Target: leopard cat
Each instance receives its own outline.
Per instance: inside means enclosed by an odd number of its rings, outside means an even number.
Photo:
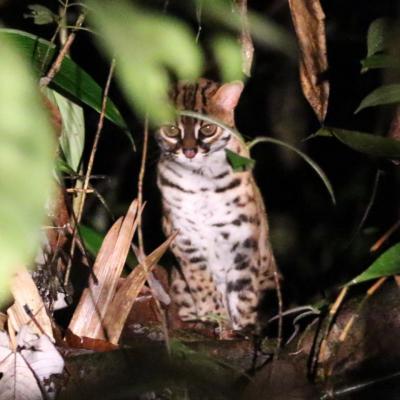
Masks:
[[[178,232],[171,249],[180,266],[174,273],[171,289],[172,298],[177,305],[179,318],[184,321],[209,321],[220,317],[226,328],[235,330],[252,329],[256,326],[260,301],[264,291],[275,288],[274,273],[277,269],[269,238],[269,230],[264,205],[251,171],[234,172],[227,159],[226,148],[248,158],[249,152],[241,138],[221,126],[192,117],[179,116],[175,122],[161,126],[156,132],[156,139],[161,149],[161,154],[158,164],[158,184],[162,197],[164,233],[168,236],[174,231]],[[227,127],[234,128],[234,111],[244,86],[240,81],[223,84],[201,78],[198,82],[179,82],[172,91],[171,96],[177,109],[194,111],[219,121]]]

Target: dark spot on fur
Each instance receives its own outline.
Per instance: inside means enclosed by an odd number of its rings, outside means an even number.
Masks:
[[[198,256],[197,257],[193,257],[189,259],[189,262],[192,263],[197,263],[206,261],[204,257]]]
[[[256,240],[255,239],[250,237],[251,238],[247,238],[243,243],[243,247],[256,250],[258,248],[258,244]]]
[[[215,191],[216,193],[220,193],[224,192],[228,190],[230,190],[237,187],[241,184],[241,180],[240,178],[236,178],[234,179],[226,185],[221,187],[218,187]]]
[[[240,278],[242,279],[237,279],[239,280],[229,282],[227,286],[227,291],[230,292],[234,291],[239,292],[245,288],[249,287],[251,284],[251,279],[249,278]]]
[[[235,242],[231,249],[231,252],[235,252],[238,246],[239,246],[239,242]]]
[[[217,227],[222,227],[226,226],[226,223],[215,223],[213,224],[212,225],[212,226]]]
[[[218,175],[214,176],[214,179],[222,179],[228,175],[229,175],[230,172],[229,171],[225,171],[223,172]]]
[[[226,240],[227,239],[229,238],[230,234],[226,232],[221,232],[222,237]]]

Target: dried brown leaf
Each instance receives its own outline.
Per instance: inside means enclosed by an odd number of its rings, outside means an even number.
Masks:
[[[166,251],[176,235],[176,233],[172,235],[161,245],[148,256],[145,258],[144,262],[138,265],[125,280],[117,292],[110,306],[104,319],[104,325],[109,341],[114,344],[118,343],[123,327],[135,300],[139,294],[147,278],[147,273],[151,271],[155,265]]]
[[[251,76],[251,70],[253,59],[254,52],[254,48],[249,26],[247,15],[247,0],[236,0],[236,3],[240,17],[241,21],[241,29],[240,40],[242,52],[242,69],[244,74],[249,77]]]
[[[324,77],[328,68],[325,28],[325,16],[319,0],[289,0],[290,10],[300,49],[300,77],[303,93],[313,109],[320,122],[323,122],[326,116],[329,98],[329,83]]]
[[[138,223],[138,207],[137,200],[134,200],[131,205],[124,219],[117,220],[107,234],[104,240],[95,262],[91,276],[89,279],[89,286],[83,293],[69,326],[69,330],[75,335],[94,339],[100,339],[104,340],[108,339],[104,327],[104,318],[115,294],[118,282],[130,248],[132,239]]]
[[[54,341],[52,325],[51,321],[46,311],[44,304],[36,286],[30,274],[25,268],[16,273],[11,282],[11,291],[14,298],[14,304],[7,309],[8,319],[8,324],[15,332],[19,332],[22,326],[26,325],[30,327],[33,332],[40,335],[45,334],[52,340]]]

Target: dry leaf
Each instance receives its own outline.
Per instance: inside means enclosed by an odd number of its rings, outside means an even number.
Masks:
[[[253,59],[254,52],[254,48],[250,31],[249,26],[247,15],[247,0],[236,0],[236,3],[240,17],[241,21],[241,29],[240,40],[242,51],[242,69],[244,74],[249,77],[251,76],[251,70]]]
[[[115,294],[118,282],[129,251],[134,232],[137,226],[138,203],[134,199],[124,219],[117,220],[107,234],[104,240],[95,262],[91,276],[89,279],[89,287],[84,291],[70,323],[69,330],[76,336],[89,338],[107,340],[103,321],[109,306]]]
[[[134,302],[141,290],[146,280],[148,271],[151,271],[154,266],[166,251],[176,235],[176,233],[172,235],[161,245],[148,256],[145,258],[144,262],[138,265],[125,280],[116,294],[111,305],[110,306],[104,319],[104,326],[107,332],[107,336],[110,342],[117,345],[125,323]]]
[[[46,395],[46,399],[51,399],[55,397],[55,389],[49,379],[52,374],[58,374],[62,372],[64,367],[64,362],[62,357],[46,335],[37,335],[25,324],[17,335],[18,351],[12,351],[10,341],[8,335],[4,332],[0,332],[0,400],[43,400],[43,391]]]
[[[44,304],[36,286],[30,274],[25,268],[16,273],[11,282],[11,291],[14,298],[14,304],[7,310],[8,318],[9,318],[8,323],[15,332],[19,332],[22,326],[27,325],[37,334],[45,334],[54,341],[52,326],[51,321],[46,311]]]
[[[290,8],[293,22],[300,48],[300,78],[303,92],[320,122],[323,122],[326,116],[329,98],[329,82],[324,77],[328,68],[325,28],[325,16],[319,0],[289,0]]]

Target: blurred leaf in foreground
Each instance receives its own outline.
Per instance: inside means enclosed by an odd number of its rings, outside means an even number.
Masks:
[[[400,242],[390,248],[380,256],[371,264],[369,268],[352,280],[349,284],[351,285],[386,276],[396,275],[400,273]]]
[[[25,61],[6,39],[2,38],[0,43],[0,226],[0,303],[5,300],[8,278],[16,268],[29,263],[34,255],[38,243],[40,227],[45,215],[45,203],[50,194],[53,159],[55,155],[54,135],[47,115],[43,108],[37,85]]]
[[[92,77],[76,64],[72,59],[67,56],[62,62],[60,71],[56,75],[50,84],[50,87],[71,96],[74,101],[78,100],[100,113],[101,110],[103,91],[101,87],[94,81]],[[0,42],[8,38],[14,45],[32,64],[33,70],[39,77],[43,75],[43,70],[47,70],[56,53],[56,46],[48,41],[32,34],[22,31],[11,29],[0,29]],[[113,102],[108,98],[105,116],[111,121],[126,131],[126,124]],[[130,135],[128,135],[131,141]]]
[[[88,3],[92,8],[91,21],[98,31],[103,33],[99,39],[102,46],[111,58],[115,56],[117,60],[116,74],[121,86],[132,106],[143,118],[148,111],[150,120],[153,124],[160,124],[173,118],[173,109],[168,100],[167,93],[170,84],[169,72],[175,73],[179,79],[196,79],[200,75],[202,63],[202,56],[191,31],[181,21],[163,14],[156,14],[137,7],[123,0],[97,3],[92,0]]]
[[[240,46],[236,40],[230,36],[226,35],[220,35],[213,38],[212,43],[212,47],[214,55],[219,67],[221,79],[224,82],[230,82],[236,80],[243,80],[242,63],[243,65]]]

